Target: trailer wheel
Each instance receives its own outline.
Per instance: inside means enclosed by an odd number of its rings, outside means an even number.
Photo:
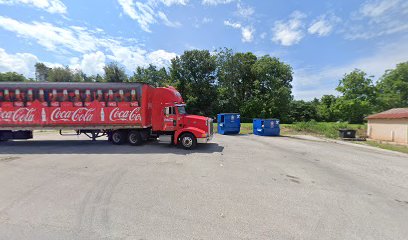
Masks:
[[[127,136],[125,131],[117,130],[112,133],[112,143],[116,145],[120,145],[125,143],[126,142],[126,138]]]
[[[131,145],[136,146],[141,145],[143,142],[142,137],[140,131],[130,131],[128,134],[128,141]]]
[[[191,150],[191,149],[195,148],[196,144],[197,144],[197,140],[193,134],[189,133],[185,133],[181,135],[179,143],[181,147],[182,147],[187,150]]]

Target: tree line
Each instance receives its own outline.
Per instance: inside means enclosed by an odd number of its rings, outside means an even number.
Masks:
[[[396,107],[408,107],[408,62],[398,64],[395,69],[387,70],[381,78],[376,82],[364,72],[357,69],[347,74],[340,80],[337,89],[339,96],[325,95],[319,99],[315,98],[311,101],[294,100],[292,93],[293,70],[291,66],[277,58],[267,55],[259,57],[250,52],[242,53],[233,51],[229,49],[221,49],[215,52],[210,52],[206,50],[189,50],[171,60],[169,68],[160,68],[151,64],[146,67],[137,66],[132,75],[127,75],[125,69],[117,63],[111,62],[104,67],[104,75],[86,75],[80,70],[74,70],[67,67],[55,67],[51,68],[42,63],[36,63],[35,79],[27,79],[23,75],[12,72],[0,73],[0,81],[39,81],[62,82],[142,82],[150,84],[156,87],[167,86],[173,86],[177,88],[186,102],[190,113],[213,116],[221,112],[240,112],[244,121],[249,121],[254,117],[271,118],[278,118],[285,122],[294,122],[315,120],[328,122],[345,121],[352,123],[362,123],[368,114]]]

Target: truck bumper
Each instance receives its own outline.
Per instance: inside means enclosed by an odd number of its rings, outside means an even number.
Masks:
[[[212,140],[213,136],[208,136],[210,137],[202,138],[197,138],[197,143],[207,143]]]

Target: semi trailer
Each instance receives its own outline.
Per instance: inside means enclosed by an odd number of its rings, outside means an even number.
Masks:
[[[100,137],[105,137],[114,144],[122,144],[141,145],[150,138],[159,138],[159,141],[165,141],[182,147],[186,149],[192,149],[199,143],[206,143],[213,138],[213,122],[211,118],[195,115],[188,115],[185,109],[186,106],[179,92],[174,87],[153,87],[147,84],[141,83],[68,83],[32,82],[28,83],[2,82],[0,86],[0,142],[15,139],[28,139],[33,138],[33,130],[59,130],[61,135],[68,130],[74,130],[76,134],[84,134],[94,140]]]

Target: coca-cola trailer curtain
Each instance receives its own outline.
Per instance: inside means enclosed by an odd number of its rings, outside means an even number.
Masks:
[[[95,101],[90,104],[86,107],[62,106],[56,107],[49,107],[43,106],[39,101],[35,101],[28,107],[16,107],[11,104],[9,105],[3,103],[0,109],[0,122],[1,126],[12,125],[38,125],[42,126],[65,125],[136,125],[142,124],[141,107],[136,106],[134,107],[129,104],[117,104],[117,106],[110,107]]]
[[[25,125],[32,126],[77,125],[133,125],[142,123],[142,112],[139,104],[141,100],[142,88],[146,85],[138,83],[117,83],[113,84],[109,83],[0,83],[0,127]]]

